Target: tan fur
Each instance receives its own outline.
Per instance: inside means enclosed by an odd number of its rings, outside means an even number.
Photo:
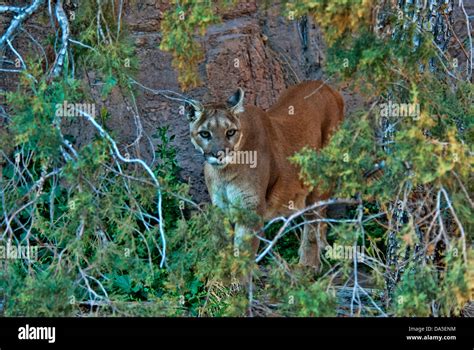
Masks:
[[[225,209],[235,204],[256,211],[264,221],[278,216],[288,215],[317,201],[327,199],[330,193],[318,193],[316,189],[312,191],[299,180],[299,169],[287,159],[306,146],[319,150],[327,144],[331,135],[343,119],[344,102],[340,94],[320,81],[310,81],[291,87],[283,93],[275,105],[266,112],[257,107],[237,105],[231,108],[224,105],[211,104],[201,107],[195,119],[190,124],[191,137],[194,145],[208,158],[204,168],[206,184],[213,203]],[[300,246],[300,263],[320,268],[319,250],[321,239],[324,243],[324,229],[306,225]],[[212,164],[213,158],[209,155],[226,148],[238,151],[256,151],[257,159],[256,166],[252,168],[247,164]],[[245,234],[250,234],[260,227],[241,227],[237,222],[236,233],[236,243],[240,242]],[[207,130],[212,133],[212,139],[204,140],[197,132]],[[235,129],[237,134],[230,138],[226,137],[226,130]],[[254,248],[258,248],[258,237],[254,241]]]

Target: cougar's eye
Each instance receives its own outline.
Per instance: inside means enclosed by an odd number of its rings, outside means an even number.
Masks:
[[[209,139],[211,135],[210,132],[206,131],[200,131],[199,134],[202,138],[207,139]]]
[[[228,130],[226,133],[226,136],[230,138],[230,137],[234,136],[237,130],[233,129],[230,129],[232,130]]]

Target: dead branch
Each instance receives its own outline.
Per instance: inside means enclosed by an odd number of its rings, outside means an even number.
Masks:
[[[58,77],[62,71],[64,64],[65,58],[68,52],[69,36],[70,35],[69,22],[66,14],[63,8],[61,0],[58,0],[56,4],[55,11],[55,15],[58,21],[61,31],[61,47],[56,55],[56,59],[53,65],[52,72],[52,77]]]
[[[16,7],[8,6],[0,6],[0,12],[6,12],[8,11],[16,13],[11,22],[5,33],[0,37],[0,49],[4,46],[7,41],[11,41],[13,36],[15,32],[21,24],[37,10],[44,2],[44,0],[34,0],[30,6],[20,8]]]

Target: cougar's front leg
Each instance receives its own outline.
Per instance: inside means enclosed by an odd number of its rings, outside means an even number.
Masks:
[[[244,243],[246,244],[245,248],[250,249],[253,258],[256,255],[259,247],[260,241],[259,237],[264,233],[260,231],[263,227],[263,218],[265,207],[265,203],[256,200],[248,206],[248,210],[254,211],[260,218],[259,222],[253,225],[245,225],[241,223],[236,223],[234,232],[234,247],[241,249],[244,247]],[[257,205],[253,204],[257,201]]]
[[[326,223],[319,222],[317,223],[306,223],[304,227],[299,250],[299,263],[304,266],[312,267],[319,272],[321,268],[321,261],[320,257],[321,251],[327,244],[326,237],[326,231],[327,227]],[[306,220],[314,220],[314,218],[323,218],[324,211],[320,211],[316,214],[306,216]]]
[[[243,249],[248,248],[243,244],[247,243],[252,253],[252,257],[256,255],[259,247],[260,240],[257,235],[258,235],[261,227],[253,227],[255,228],[245,226],[237,223],[235,226],[234,235],[234,247],[237,249]]]

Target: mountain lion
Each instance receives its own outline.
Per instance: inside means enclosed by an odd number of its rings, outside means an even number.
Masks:
[[[260,239],[254,234],[261,229],[263,222],[282,215],[286,216],[319,200],[326,200],[330,193],[318,193],[316,188],[312,190],[303,184],[299,176],[299,169],[287,159],[306,146],[319,150],[327,144],[331,135],[342,121],[344,114],[344,101],[340,94],[320,81],[309,81],[291,87],[285,91],[274,106],[266,111],[254,106],[244,106],[244,91],[239,88],[225,103],[215,103],[203,105],[196,101],[191,101],[184,106],[190,125],[191,142],[203,155],[205,159],[204,171],[206,184],[213,204],[227,210],[233,206],[237,206],[255,211],[261,219],[259,223],[250,227],[237,222],[235,226],[234,245],[239,246],[247,235],[254,235],[251,241],[255,254],[258,248]],[[320,269],[320,244],[325,241],[325,225],[305,224],[299,250],[300,264]],[[312,215],[323,215],[324,210]]]

